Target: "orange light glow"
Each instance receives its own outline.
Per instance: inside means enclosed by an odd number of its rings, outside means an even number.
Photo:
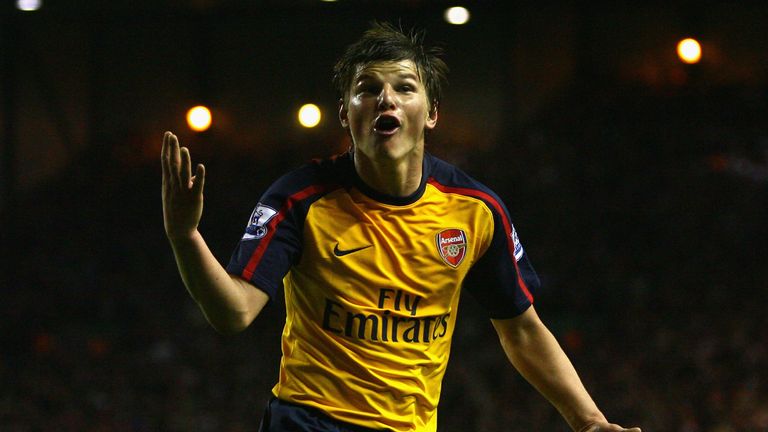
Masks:
[[[316,126],[320,123],[322,116],[320,108],[314,104],[309,103],[302,106],[299,111],[297,116],[300,124],[306,128],[312,128]]]
[[[207,107],[200,105],[201,106],[196,106],[190,109],[187,113],[186,119],[189,126],[194,132],[203,132],[210,128],[212,121],[211,111]]]
[[[691,38],[687,38],[682,40],[678,43],[677,48],[678,57],[684,62],[688,64],[694,64],[699,62],[702,55],[702,51],[699,42]]]

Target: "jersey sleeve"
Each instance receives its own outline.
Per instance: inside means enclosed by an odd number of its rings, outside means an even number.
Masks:
[[[226,268],[228,272],[249,281],[273,298],[282,288],[282,281],[292,265],[299,261],[302,250],[302,233],[304,220],[310,204],[327,190],[328,186],[317,182],[311,166],[285,175],[273,184],[261,197],[250,217],[243,235],[234,251]]]
[[[488,197],[487,202],[493,215],[493,233],[490,245],[483,255],[475,264],[468,274],[464,285],[486,310],[491,319],[513,318],[526,310],[534,303],[534,294],[539,287],[540,281],[521,243],[504,204],[495,197]]]

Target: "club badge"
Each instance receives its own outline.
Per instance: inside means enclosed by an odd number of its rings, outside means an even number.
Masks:
[[[467,238],[465,232],[459,229],[446,229],[436,235],[436,242],[440,255],[445,263],[455,268],[462,262],[466,254],[467,246]]]

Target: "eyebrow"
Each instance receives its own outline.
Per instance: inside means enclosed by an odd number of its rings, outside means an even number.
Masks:
[[[397,75],[400,78],[408,78],[413,79],[418,81],[419,80],[419,76],[416,74],[412,72],[403,72]]]
[[[402,72],[397,75],[398,78],[405,79],[412,79],[419,82],[419,76],[412,72]],[[369,79],[378,79],[375,75],[365,72],[360,74],[360,75],[356,77],[355,82],[357,82]]]

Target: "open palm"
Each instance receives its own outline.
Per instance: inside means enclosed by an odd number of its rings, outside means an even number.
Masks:
[[[191,236],[196,230],[202,215],[203,205],[203,189],[205,178],[205,167],[198,163],[194,177],[191,171],[191,159],[189,151],[185,146],[180,148],[177,136],[170,132],[165,132],[161,153],[162,177],[162,195],[164,224],[166,233],[170,240]]]

